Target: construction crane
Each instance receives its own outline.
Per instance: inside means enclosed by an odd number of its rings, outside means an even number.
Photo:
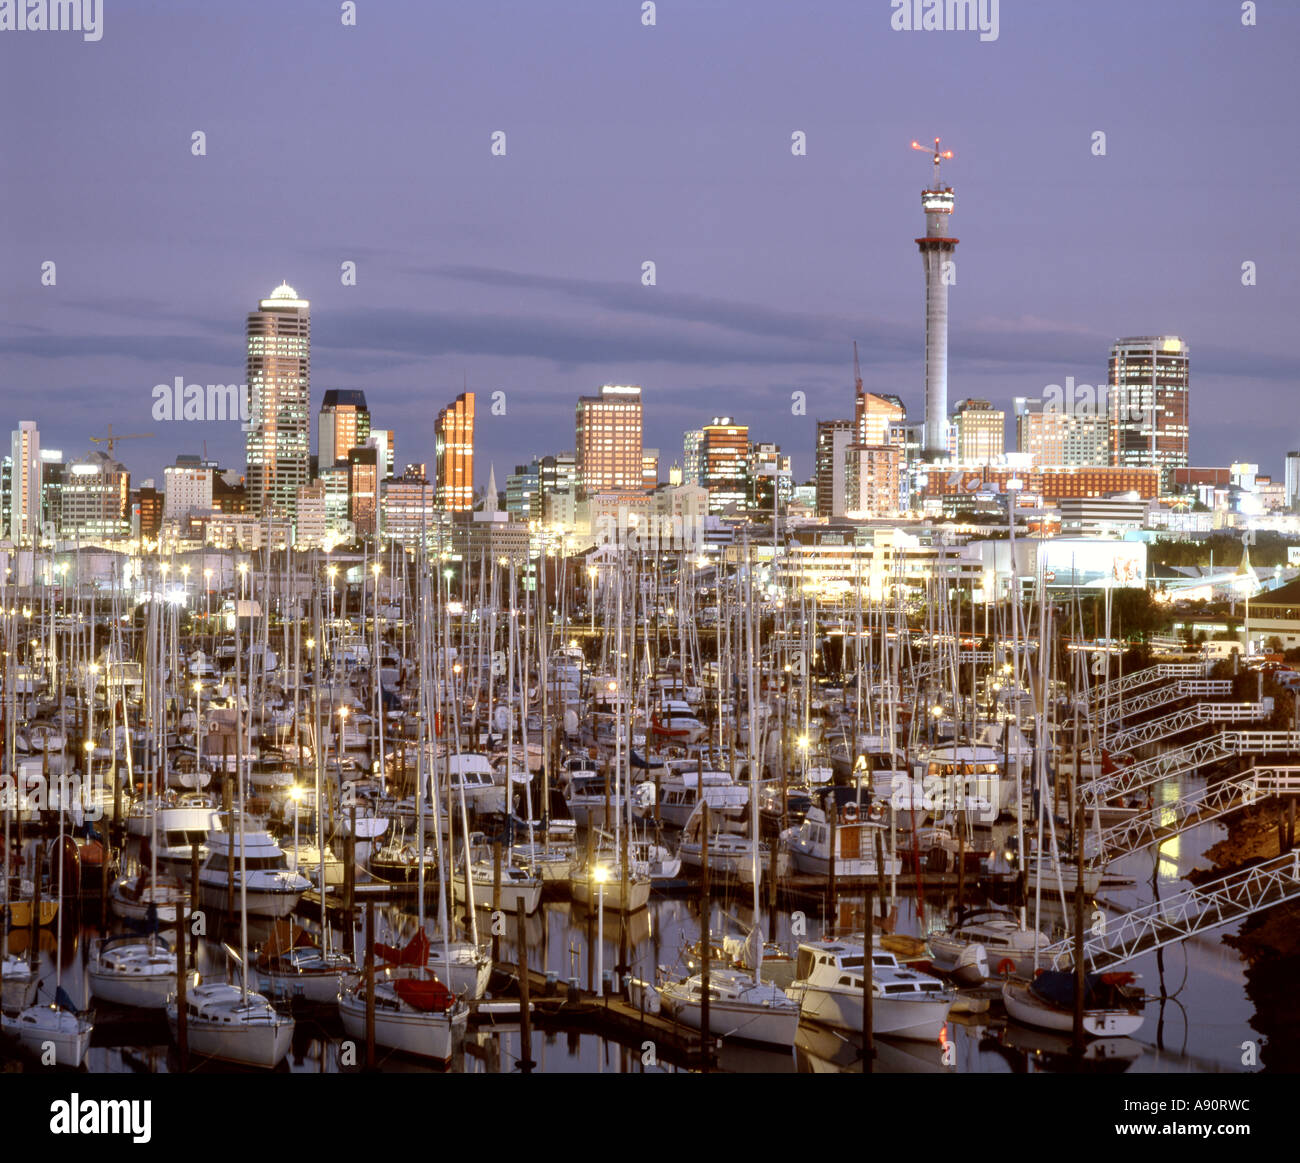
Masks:
[[[940,165],[942,160],[951,160],[954,156],[953,151],[939,151],[940,138],[935,137],[933,149],[914,140],[910,143],[912,149],[932,154],[934,169],[934,184],[931,189],[939,190],[943,188],[940,184]]]
[[[855,396],[859,397],[863,395],[863,383],[860,370],[857,341],[853,342],[853,368],[854,374]]]
[[[136,434],[114,434],[111,423],[108,426],[107,436],[93,436],[89,439],[95,443],[107,443],[107,454],[112,458],[115,443],[121,440],[153,438],[154,433]]]

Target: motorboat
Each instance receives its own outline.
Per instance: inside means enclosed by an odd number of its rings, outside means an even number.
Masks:
[[[207,908],[225,909],[232,884],[234,905],[237,910],[245,896],[248,915],[281,919],[291,913],[301,897],[311,886],[308,880],[288,868],[284,852],[269,834],[263,831],[213,831],[209,836],[210,855],[199,871],[200,903]],[[244,875],[241,893],[241,848]]]
[[[978,985],[992,976],[1014,975],[1028,978],[1033,972],[1036,946],[1041,955],[1051,942],[1046,934],[1021,927],[1015,919],[1003,916],[974,916],[945,929],[930,933],[928,939],[932,965],[937,970],[950,976],[961,985]]]
[[[853,800],[836,806],[833,797],[823,797],[823,806],[812,805],[798,826],[785,829],[780,833],[780,842],[789,853],[798,871],[827,877],[833,864],[836,877],[875,877],[881,873],[881,865],[877,862],[876,838],[880,836],[884,876],[898,875],[901,865],[899,858],[888,853],[888,829],[868,811],[861,811]]]
[[[860,940],[846,939],[801,943],[798,948],[795,980],[786,992],[799,1003],[803,1018],[849,1033],[862,1033],[864,1014],[864,946]],[[942,981],[930,975],[900,966],[894,954],[873,948],[871,960],[872,1027],[874,1034],[927,1041],[938,1039],[957,994]]]

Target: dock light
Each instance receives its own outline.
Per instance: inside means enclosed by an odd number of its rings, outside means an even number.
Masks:
[[[570,649],[576,649],[580,646],[578,641],[575,637],[574,639],[570,639],[569,644]]]
[[[613,692],[617,690],[618,686],[617,682],[611,680],[607,685],[609,691]]]
[[[338,566],[330,565],[327,569],[328,576],[332,579],[337,578]]]
[[[936,719],[943,716],[944,708],[940,705],[936,705],[931,708],[931,713]]]
[[[83,748],[88,755],[92,752],[95,746],[93,740],[87,738],[83,744]]]
[[[341,706],[337,712],[341,719],[346,720],[350,710],[347,706]]]
[[[315,639],[310,637],[306,639],[305,645],[307,650],[310,651],[314,649],[315,643]]]
[[[459,675],[462,669],[461,664],[455,663],[452,668],[454,674]]]
[[[374,576],[378,577],[382,571],[382,567],[380,563],[376,563],[372,565],[372,572]]]
[[[807,735],[800,735],[797,739],[797,745],[802,749],[806,750],[809,744],[809,740]]]

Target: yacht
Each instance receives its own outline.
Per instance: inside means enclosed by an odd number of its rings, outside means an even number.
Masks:
[[[377,1045],[446,1064],[450,1062],[457,1044],[464,1038],[470,1007],[425,967],[391,967],[375,974],[373,1016],[374,1039]],[[341,1021],[348,1038],[364,1040],[367,1030],[367,988],[364,980],[339,994],[338,1002]]]
[[[233,884],[234,907],[239,908],[241,900],[240,853],[242,847],[245,874],[244,887],[247,911],[250,916],[280,918],[288,916],[311,885],[306,878],[288,869],[284,853],[268,832],[252,831],[236,833],[216,831],[209,834],[210,855],[199,871],[200,902],[204,907],[223,909],[228,901],[229,884]]]
[[[823,876],[828,876],[833,860],[836,877],[874,877],[881,873],[876,854],[876,837],[881,836],[885,876],[896,876],[900,869],[899,857],[889,854],[888,833],[884,825],[861,811],[853,801],[835,807],[832,798],[823,800],[825,806],[811,806],[799,826],[785,829],[780,834],[780,843],[789,852],[798,871]]]
[[[794,982],[786,992],[799,1003],[802,1017],[848,1033],[861,1033],[864,1014],[864,948],[861,940],[804,942],[799,945]],[[879,949],[872,951],[871,968],[872,1026],[874,1034],[927,1041],[939,1039],[956,994],[938,978],[901,967],[893,954]]]
[[[190,1051],[201,1056],[248,1066],[272,1069],[285,1057],[291,1043],[295,1024],[293,1019],[279,1013],[265,996],[226,982],[202,983],[186,993],[187,1040]],[[174,1039],[178,1028],[178,1001],[174,996],[166,1006],[167,1019]]]
[[[1040,932],[1022,928],[1014,918],[1003,916],[984,917],[976,915],[946,929],[931,933],[928,938],[932,966],[963,985],[980,985],[992,975],[1029,977],[1033,974],[1035,945],[1040,953],[1050,944],[1050,937]]]
[[[92,995],[99,1000],[123,1006],[150,1009],[162,1009],[176,988],[177,976],[176,953],[173,947],[158,937],[121,936],[96,940],[91,943],[89,964],[87,972]],[[198,986],[198,970],[190,970],[187,975],[188,989]]]

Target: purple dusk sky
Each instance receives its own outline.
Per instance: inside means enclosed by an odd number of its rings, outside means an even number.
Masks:
[[[434,415],[466,385],[480,393],[477,483],[535,455],[572,448],[574,399],[605,382],[643,384],[646,444],[680,460],[682,430],[727,413],[792,454],[799,478],[811,472],[816,419],[852,414],[852,341],[858,340],[867,389],[901,394],[913,419],[922,416],[923,272],[913,239],[925,230],[918,198],[931,167],[908,143],[942,135],[956,197],[957,284],[952,291],[949,400],[983,396],[1004,407],[1055,382],[1104,383],[1109,343],[1118,336],[1176,332],[1191,344],[1192,464],[1252,460],[1276,475],[1300,436],[1295,410],[1297,274],[1295,134],[1300,5],[1260,0],[1257,27],[1243,27],[1238,0],[1001,0],[996,41],[972,32],[893,32],[890,0],[659,0],[655,27],[642,26],[640,0],[357,0],[357,27],[343,27],[338,0],[103,0],[103,39],[90,43],[74,32],[0,32],[0,290],[0,433],[36,419],[46,445],[80,457],[105,428],[156,435],[117,449],[136,477],[158,476],[176,453],[201,451],[243,471],[243,438],[237,423],[155,423],[150,389],[157,383],[244,381],[244,316],[284,278],[312,303],[312,419],[327,388],[363,388],[377,426],[397,430],[397,462],[432,461]],[[485,396],[506,391],[507,415],[490,416]],[[808,415],[791,417],[791,391],[808,392]],[[507,156],[491,156],[491,133],[506,132]],[[657,264],[657,286],[641,286],[643,261]],[[807,157],[791,155],[795,130],[807,133]],[[57,285],[40,285],[44,261],[57,263]],[[357,286],[341,285],[343,262],[357,263]],[[207,156],[191,155],[193,131],[206,133]],[[1258,264],[1258,285],[1242,286],[1245,261]],[[1106,156],[1093,155],[1093,132],[1106,133]]]

